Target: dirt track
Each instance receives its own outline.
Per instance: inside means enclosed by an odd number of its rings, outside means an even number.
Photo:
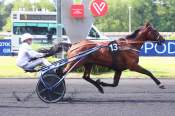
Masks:
[[[97,116],[175,116],[175,80],[170,79],[160,80],[163,82],[167,89],[163,90],[159,89],[153,82],[152,80],[148,79],[122,79],[119,86],[115,88],[104,88],[105,93],[103,94],[98,93],[97,89],[93,86],[85,81],[81,79],[67,79],[66,81],[67,87],[67,91],[63,102],[58,103],[54,104],[48,104],[44,103],[38,99],[37,95],[35,94],[24,102],[17,102],[12,93],[14,91],[19,95],[21,99],[30,94],[35,87],[37,80],[35,79],[0,79],[0,113],[4,115],[1,116],[40,116],[38,115],[47,116],[90,116],[88,115]],[[112,79],[105,79],[102,81],[108,82],[112,82]]]

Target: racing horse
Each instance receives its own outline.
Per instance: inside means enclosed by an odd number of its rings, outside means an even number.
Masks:
[[[159,88],[164,89],[165,89],[164,85],[149,71],[138,64],[139,62],[139,52],[143,44],[148,41],[153,42],[160,44],[164,42],[165,41],[164,39],[159,33],[151,24],[147,23],[145,25],[138,29],[132,34],[128,36],[125,37],[127,38],[122,38],[118,40],[102,42],[98,42],[87,40],[79,41],[81,42],[71,45],[66,45],[68,46],[66,47],[71,46],[67,53],[67,57],[69,58],[73,57],[82,52],[97,46],[105,46],[100,49],[94,53],[87,56],[82,60],[80,62],[74,61],[67,64],[63,71],[58,71],[58,75],[62,74],[61,75],[61,76],[65,74],[77,63],[74,69],[80,66],[84,66],[84,70],[83,79],[84,79],[94,85],[98,89],[100,93],[104,93],[104,91],[102,87],[108,86],[110,87],[114,87],[118,86],[122,71],[126,70],[126,69],[147,75],[154,81]],[[113,83],[107,83],[103,82],[99,79],[96,80],[96,81],[90,78],[90,75],[92,68],[93,65],[99,65],[108,67],[113,69],[115,72],[113,80]],[[54,54],[59,51],[64,47],[60,47],[61,44],[56,47],[54,47],[49,50],[50,54]]]

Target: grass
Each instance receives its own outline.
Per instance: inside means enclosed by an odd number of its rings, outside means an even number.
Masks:
[[[138,63],[147,69],[149,69],[156,77],[165,78],[175,78],[175,57],[140,57],[140,63]],[[0,57],[0,78],[9,78],[7,77],[14,78],[30,78],[37,77],[37,74],[35,73],[25,73],[22,69],[18,68],[15,64],[16,60],[16,57]],[[123,72],[122,77],[126,78],[148,78],[145,75],[134,72],[128,71],[128,70]],[[109,78],[113,77],[114,73],[112,72],[107,72],[109,73],[105,73],[98,75],[92,75],[92,77],[97,78],[101,78],[105,77]],[[75,78],[80,78],[82,75],[82,73],[77,73],[73,72],[68,74],[68,77]]]

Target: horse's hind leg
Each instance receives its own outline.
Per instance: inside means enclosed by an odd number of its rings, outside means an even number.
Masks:
[[[92,84],[96,87],[98,88],[96,89],[98,89],[100,93],[104,93],[104,91],[102,87],[99,85],[101,84],[99,84],[95,81],[90,78],[90,73],[92,68],[92,64],[85,64],[84,67],[85,68],[83,78],[84,79]]]
[[[149,71],[138,65],[133,65],[135,66],[131,66],[133,67],[129,69],[132,71],[138,72],[144,74],[145,74],[151,77],[151,79],[160,87],[158,88],[165,89],[164,85],[162,85],[160,81]]]
[[[119,82],[122,72],[120,71],[115,71],[113,82],[112,84],[104,83],[106,82],[101,82],[99,78],[97,81],[98,83],[103,86],[115,87],[118,86]]]

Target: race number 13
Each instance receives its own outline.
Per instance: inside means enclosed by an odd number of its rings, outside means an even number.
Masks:
[[[109,47],[112,52],[116,52],[118,50],[118,46],[117,43],[113,43],[109,45]]]

